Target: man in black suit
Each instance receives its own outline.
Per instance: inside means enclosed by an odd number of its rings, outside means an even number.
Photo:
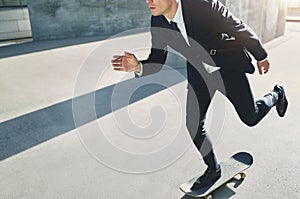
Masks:
[[[221,171],[205,128],[205,117],[212,98],[216,91],[218,90],[226,96],[234,106],[241,120],[248,126],[254,126],[268,113],[271,108],[275,106],[280,117],[284,117],[288,104],[284,90],[281,85],[276,85],[272,91],[267,94],[260,100],[254,101],[252,93],[247,77],[246,73],[253,73],[255,69],[252,64],[248,52],[250,52],[257,61],[257,67],[260,75],[268,72],[270,67],[268,59],[268,55],[262,44],[254,32],[243,22],[234,16],[222,3],[217,0],[145,0],[152,14],[151,23],[151,27],[152,45],[151,52],[147,60],[138,61],[134,54],[126,52],[120,56],[114,56],[112,64],[115,71],[135,72],[136,77],[140,77],[158,72],[162,67],[167,57],[166,48],[167,46],[171,47],[183,55],[187,60],[188,87],[187,106],[187,127],[195,145],[202,156],[205,163],[208,167],[204,174],[199,178],[192,188],[199,188],[211,185],[221,176]]]

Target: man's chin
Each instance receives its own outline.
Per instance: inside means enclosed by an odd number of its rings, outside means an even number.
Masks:
[[[153,12],[151,12],[153,16],[157,16],[161,15],[161,13]]]
[[[152,16],[160,16],[157,14],[152,14]]]

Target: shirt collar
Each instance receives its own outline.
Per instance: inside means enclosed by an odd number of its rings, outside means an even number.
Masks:
[[[181,0],[176,0],[178,4],[178,6],[177,10],[173,19],[171,20],[166,17],[165,17],[170,24],[172,20],[174,22],[177,23],[183,23],[183,18],[182,9]]]

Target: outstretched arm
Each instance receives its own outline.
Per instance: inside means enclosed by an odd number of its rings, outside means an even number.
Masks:
[[[213,17],[216,23],[214,24],[217,31],[222,31],[226,33],[231,36],[235,37],[237,41],[249,51],[254,57],[257,61],[257,65],[259,74],[263,74],[269,72],[270,64],[267,58],[268,54],[261,42],[253,30],[249,26],[239,19],[232,14],[221,2],[217,1],[213,1],[212,6],[213,13]]]
[[[228,8],[218,1],[213,1],[212,6],[212,15],[215,23],[213,24],[215,29],[221,33],[223,32],[231,36],[232,36],[254,56],[257,61],[261,61],[267,58],[267,52],[264,48],[261,42],[254,31],[245,23],[241,20],[233,15],[228,9]]]
[[[160,19],[153,17],[152,16],[151,23],[151,41],[152,45],[151,47],[151,51],[147,59],[146,60],[138,61],[135,55],[127,52],[124,53],[124,55],[116,55],[113,57],[112,64],[114,70],[116,71],[135,72],[137,78],[138,77],[149,75],[158,72],[162,67],[166,60],[167,54],[166,50],[166,46],[167,46],[164,41],[160,39],[160,34],[164,32],[162,28],[158,28],[160,27]]]
[[[116,55],[112,57],[115,58],[111,61],[112,63],[113,69],[116,71],[133,72],[140,72],[141,68],[140,64],[137,59],[135,55],[128,52],[124,52],[124,55]]]

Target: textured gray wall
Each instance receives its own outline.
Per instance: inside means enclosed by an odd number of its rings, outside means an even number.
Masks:
[[[34,40],[77,37],[92,36],[103,36],[112,35],[129,29],[145,27],[149,26],[150,13],[144,0],[28,0],[28,4],[33,35]],[[286,5],[286,0],[220,0],[229,7],[232,12],[250,25],[256,32],[264,42],[270,40],[283,34],[285,27]]]
[[[140,0],[29,0],[28,5],[30,13],[30,18],[32,25],[33,38],[36,40],[45,39],[80,37],[102,35],[110,35],[133,28],[143,27],[147,27],[149,23],[150,14],[147,10],[145,2]]]
[[[0,0],[0,7],[5,6],[3,7],[8,6],[26,6],[27,4],[27,0]]]

